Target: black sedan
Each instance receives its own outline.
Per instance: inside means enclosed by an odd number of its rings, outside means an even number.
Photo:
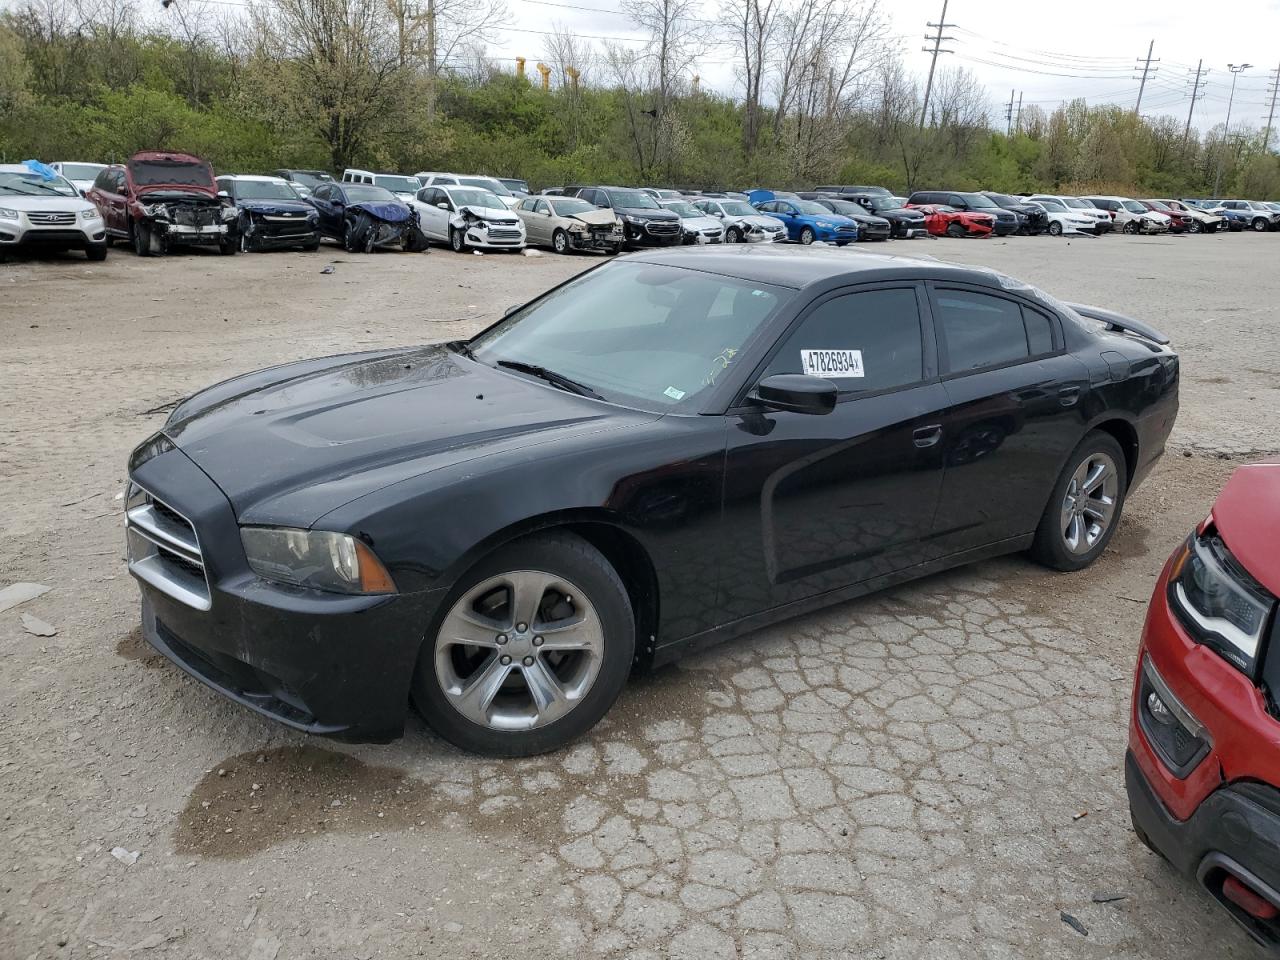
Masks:
[[[988,269],[859,253],[734,246],[637,254],[588,271],[516,309],[469,341],[302,361],[244,375],[194,394],[131,456],[126,506],[129,568],[141,584],[144,636],[179,667],[239,703],[300,730],[371,741],[400,736],[411,700],[441,736],[466,749],[508,757],[555,749],[590,728],[612,705],[633,667],[665,663],[683,650],[970,561],[1021,550],[1058,571],[1093,563],[1115,532],[1125,500],[1162,453],[1177,411],[1178,357],[1154,329],[1103,310],[1070,306]]]
[[[1020,223],[1019,231],[1031,235],[1037,235],[1048,230],[1048,215],[1042,206],[1037,203],[1029,203],[1020,198],[985,190],[982,194],[999,207],[1018,214],[1026,218],[1025,222]]]
[[[929,236],[926,220],[921,211],[904,207],[905,199],[877,194],[854,194],[843,198],[856,203],[871,214],[890,221],[893,239],[906,239]]]

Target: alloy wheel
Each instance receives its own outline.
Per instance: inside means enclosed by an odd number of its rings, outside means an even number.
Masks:
[[[598,677],[604,654],[604,626],[589,598],[565,578],[540,570],[517,570],[491,577],[471,588],[450,608],[437,633],[434,652],[436,677],[449,703],[468,720],[493,731],[524,731],[546,726],[565,716],[583,700]]]
[[[801,233],[798,241],[803,245],[810,245],[815,241],[816,237],[815,233],[811,228],[805,227]]]
[[[557,230],[553,236],[553,245],[555,252],[562,254],[566,253],[568,245],[567,236],[562,230]]]
[[[1119,474],[1115,463],[1108,454],[1099,452],[1086,457],[1075,470],[1067,487],[1061,508],[1059,526],[1067,550],[1076,555],[1088,553],[1106,533],[1114,518],[1119,492]]]

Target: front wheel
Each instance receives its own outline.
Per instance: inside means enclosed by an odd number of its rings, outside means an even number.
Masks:
[[[1092,564],[1104,550],[1120,520],[1128,482],[1126,462],[1123,450],[1113,436],[1100,431],[1088,433],[1071,455],[1052,492],[1036,532],[1030,552],[1033,559],[1050,568],[1061,571],[1079,570]]]
[[[558,749],[593,727],[615,702],[629,674],[635,645],[634,615],[626,589],[607,559],[583,539],[567,533],[550,533],[518,540],[499,549],[472,569],[449,594],[419,656],[412,687],[414,701],[432,728],[443,738],[463,749],[491,756],[526,756]]]
[[[239,248],[241,253],[249,253],[254,252],[256,246],[255,242],[251,239],[246,229],[242,225],[239,235]]]
[[[456,253],[462,253],[467,249],[467,245],[464,233],[456,228],[450,228],[450,247]]]
[[[809,245],[816,241],[816,235],[812,228],[805,227],[802,231],[799,237],[799,242],[803,245]]]
[[[132,222],[130,230],[132,245],[136,254],[140,257],[146,257],[151,256],[151,231],[144,223]]]
[[[565,254],[569,252],[569,243],[566,232],[562,229],[557,229],[554,233],[552,239],[552,245],[555,252],[559,254]]]
[[[1251,224],[1253,230],[1257,232],[1265,232],[1268,228],[1269,225],[1266,219],[1260,217],[1254,219]]]
[[[1202,232],[1203,228],[1201,223],[1196,220],[1191,220],[1187,227],[1188,232],[1192,234],[1198,234]]]
[[[1132,235],[1139,233],[1139,226],[1137,222],[1132,220],[1124,224],[1123,228],[1123,232]]]
[[[1057,237],[1062,235],[1063,231],[1063,227],[1061,223],[1057,221],[1051,221],[1048,227],[1048,233],[1052,236]]]
[[[86,246],[85,253],[88,260],[99,262],[106,260],[108,253],[108,246],[105,242],[100,244],[90,244]]]
[[[967,232],[961,224],[957,223],[951,223],[946,227],[946,232],[949,237],[956,238],[961,238],[965,237]]]
[[[744,238],[742,232],[736,226],[728,228],[725,235],[725,243],[742,243]]]

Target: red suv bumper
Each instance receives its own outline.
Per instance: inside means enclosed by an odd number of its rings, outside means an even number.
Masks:
[[[1134,827],[1143,841],[1183,873],[1199,881],[1257,941],[1280,953],[1280,766],[1280,723],[1268,713],[1262,692],[1252,681],[1212,650],[1193,641],[1171,608],[1168,589],[1171,560],[1159,579],[1148,611],[1135,679],[1126,762],[1126,784]]]

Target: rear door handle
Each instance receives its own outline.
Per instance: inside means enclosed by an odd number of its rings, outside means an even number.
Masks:
[[[933,446],[940,440],[942,433],[942,429],[941,425],[935,424],[914,429],[913,436],[914,445],[918,448],[928,448]]]
[[[1072,406],[1078,402],[1081,392],[1079,387],[1073,386],[1064,386],[1059,389],[1058,393],[1060,405],[1066,407]]]

